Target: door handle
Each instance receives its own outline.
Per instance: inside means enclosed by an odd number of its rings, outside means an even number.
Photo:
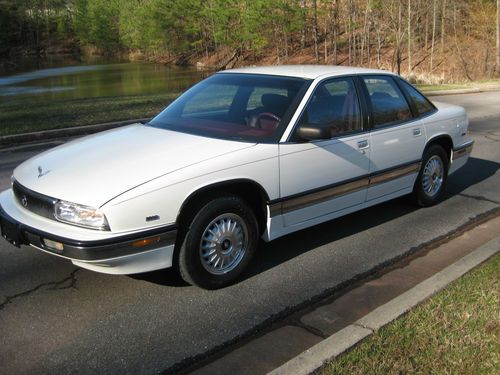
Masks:
[[[414,128],[413,130],[413,134],[415,137],[423,135],[422,134],[421,129],[419,128]]]
[[[369,147],[368,142],[368,140],[362,140],[357,142],[358,148],[359,149],[361,150],[366,149]]]

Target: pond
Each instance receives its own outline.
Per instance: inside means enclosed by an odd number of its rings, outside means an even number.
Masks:
[[[24,102],[28,105],[36,101],[59,100],[106,97],[115,97],[133,95],[179,93],[211,73],[204,71],[200,71],[195,68],[174,68],[152,63],[129,63],[93,61],[85,63],[58,61],[40,69],[32,70],[10,74],[5,71],[0,73],[0,103],[7,104]]]

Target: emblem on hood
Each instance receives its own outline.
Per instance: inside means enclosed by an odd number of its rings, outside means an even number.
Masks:
[[[43,171],[42,167],[40,166],[38,166],[38,178],[42,177],[49,173],[52,170],[49,170]]]

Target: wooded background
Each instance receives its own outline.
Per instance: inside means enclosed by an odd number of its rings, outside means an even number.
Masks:
[[[431,83],[484,79],[500,74],[500,0],[234,0],[0,0],[0,56],[6,59],[22,54],[41,56],[52,53],[98,53],[112,55],[127,55],[133,58],[183,65],[188,64],[209,65],[221,69],[237,65],[299,63],[320,63],[378,67],[398,72],[416,81]]]

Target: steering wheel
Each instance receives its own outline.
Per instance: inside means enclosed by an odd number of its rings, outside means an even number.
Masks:
[[[279,117],[272,113],[268,112],[263,112],[255,116],[252,116],[249,120],[249,125],[250,127],[263,129],[263,127],[261,123],[261,120],[265,119],[269,121],[274,121],[275,123],[274,128],[281,120]]]

